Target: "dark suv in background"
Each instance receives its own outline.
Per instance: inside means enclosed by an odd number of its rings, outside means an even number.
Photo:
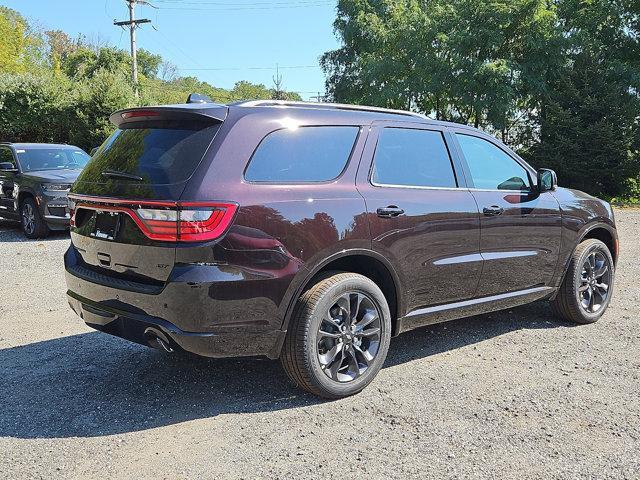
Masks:
[[[558,315],[578,323],[596,322],[611,300],[618,243],[611,206],[580,191],[558,188],[552,170],[535,170],[493,137],[466,126],[436,121],[408,112],[341,105],[258,101],[226,105],[206,103],[127,109],[110,116],[117,130],[99,149],[73,186],[72,243],[65,256],[69,302],[74,311],[92,328],[167,351],[183,350],[210,357],[257,355],[280,359],[287,373],[301,388],[332,399],[356,393],[372,381],[384,362],[391,337],[420,326],[549,299]]]
[[[82,169],[89,160],[89,156],[80,148],[70,145],[25,143],[0,143],[0,216],[9,219],[21,221],[23,232],[29,238],[43,238],[52,230],[62,230],[69,228],[70,214],[67,196],[68,191]]]

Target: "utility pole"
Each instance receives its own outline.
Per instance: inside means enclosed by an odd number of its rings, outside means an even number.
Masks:
[[[127,2],[129,11],[129,21],[114,21],[114,25],[122,27],[128,26],[130,33],[130,43],[132,62],[132,79],[136,95],[138,95],[138,80],[137,57],[136,34],[136,29],[139,24],[148,23],[152,21],[148,19],[135,19],[135,3],[151,5],[143,0],[124,0]]]
[[[276,64],[276,73],[274,77],[273,76],[274,88],[274,94],[275,100],[282,100],[284,99],[284,95],[282,89],[282,77],[279,72],[279,66],[280,65]]]

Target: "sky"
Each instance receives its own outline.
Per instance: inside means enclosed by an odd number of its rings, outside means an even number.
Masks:
[[[156,8],[146,5],[136,5],[136,18],[149,18],[153,23],[142,25],[137,31],[137,46],[158,54],[176,65],[181,76],[193,76],[219,87],[231,88],[236,81],[246,80],[272,87],[275,68],[279,64],[285,90],[298,91],[305,100],[324,92],[324,75],[319,66],[319,56],[339,46],[332,27],[336,12],[335,0],[194,0],[148,0]],[[31,23],[44,29],[61,29],[73,37],[83,33],[90,39],[98,38],[120,48],[129,50],[129,33],[112,24],[114,20],[128,20],[128,9],[124,0],[0,0],[0,4],[19,11]]]

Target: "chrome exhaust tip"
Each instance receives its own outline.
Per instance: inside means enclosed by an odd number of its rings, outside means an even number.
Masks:
[[[148,345],[153,348],[169,353],[175,352],[168,339],[164,334],[155,328],[150,327],[145,330],[144,335]]]

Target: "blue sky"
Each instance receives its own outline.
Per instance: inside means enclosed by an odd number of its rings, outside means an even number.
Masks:
[[[156,8],[139,4],[136,9],[138,18],[149,18],[155,28],[148,24],[138,29],[138,46],[160,55],[178,66],[180,75],[192,75],[220,87],[231,88],[236,81],[244,79],[271,86],[276,63],[285,68],[280,69],[285,89],[300,92],[305,99],[324,91],[324,76],[318,65],[318,57],[326,51],[337,48],[338,44],[333,32],[336,0],[277,0],[270,2],[263,0],[149,0]],[[113,20],[129,19],[125,0],[0,0],[1,4],[17,10],[35,24],[45,29],[62,29],[73,37],[80,33],[99,38],[121,48],[129,49],[128,33],[113,25]]]

